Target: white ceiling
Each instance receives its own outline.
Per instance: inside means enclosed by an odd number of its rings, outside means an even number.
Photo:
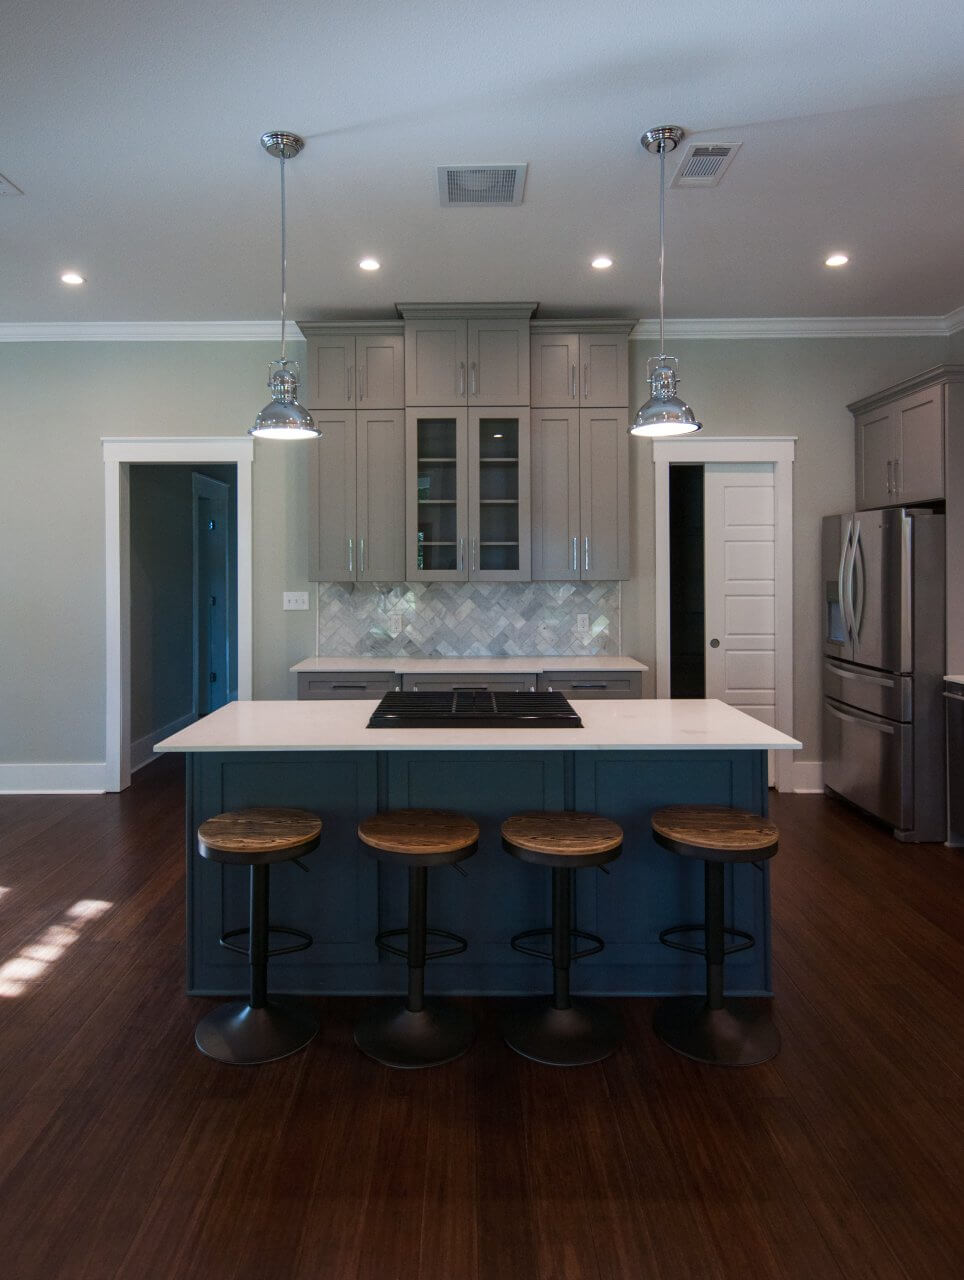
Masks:
[[[308,138],[305,152],[288,166],[290,315],[319,319],[341,310],[385,315],[396,300],[539,300],[545,315],[568,308],[651,317],[655,313],[657,161],[638,145],[645,127],[676,122],[701,141],[740,141],[742,147],[718,189],[667,192],[667,314],[673,317],[943,315],[964,304],[961,199],[964,189],[964,10],[953,0],[814,0],[785,8],[768,0],[678,0],[673,6],[618,0],[482,0],[470,5],[434,0],[291,0],[281,8],[248,0],[4,0],[0,17],[0,169],[25,195],[0,198],[0,322],[251,320],[270,318],[278,308],[278,166],[258,145],[265,129],[291,129]],[[510,209],[440,209],[436,185],[437,163],[529,162],[525,203]],[[69,265],[89,277],[84,289],[67,290],[57,277]],[[852,255],[848,269],[828,271],[822,257],[840,247]],[[603,250],[616,260],[610,273],[593,272],[587,260]],[[369,276],[355,266],[364,253],[379,257],[384,269]]]

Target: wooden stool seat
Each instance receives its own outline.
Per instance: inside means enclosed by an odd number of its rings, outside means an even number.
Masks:
[[[613,860],[621,851],[623,832],[617,822],[593,813],[543,811],[518,814],[503,821],[501,832],[504,848],[521,860],[544,866],[567,867],[598,865]]]
[[[411,866],[422,866],[459,861],[476,851],[479,835],[479,826],[473,819],[454,812],[426,809],[404,809],[378,813],[363,820],[358,827],[358,837],[364,844],[380,853],[397,856]]]
[[[659,844],[678,855],[718,862],[755,862],[770,858],[777,852],[779,833],[775,824],[767,818],[744,810],[714,805],[674,805],[654,811],[651,821],[654,837]]]
[[[322,820],[310,811],[287,808],[261,807],[223,813],[207,819],[198,827],[198,849],[201,856],[219,862],[242,865],[257,866],[295,859],[317,848],[322,830]]]

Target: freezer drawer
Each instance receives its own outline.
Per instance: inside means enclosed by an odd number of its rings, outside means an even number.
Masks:
[[[913,718],[913,678],[864,668],[827,658],[824,663],[823,689],[825,696],[854,708],[892,720],[909,721]]]
[[[828,788],[897,829],[911,829],[914,825],[913,736],[911,725],[888,720],[838,703],[825,697],[823,720],[824,750],[824,782]]]
[[[964,846],[964,686],[951,684],[944,694],[946,705],[947,760],[947,844],[956,847]]]

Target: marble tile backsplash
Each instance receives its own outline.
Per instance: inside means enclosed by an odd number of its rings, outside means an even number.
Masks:
[[[434,583],[430,584],[318,584],[317,656],[366,657],[561,656],[618,655],[620,650],[620,582],[521,584]],[[588,635],[577,633],[578,615],[589,615]],[[402,628],[397,636],[392,637],[393,624]]]

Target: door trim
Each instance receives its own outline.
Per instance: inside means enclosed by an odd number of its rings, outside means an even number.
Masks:
[[[253,438],[246,437],[173,437],[101,438],[105,474],[106,586],[105,618],[106,662],[105,708],[106,712],[106,791],[120,791],[130,785],[130,486],[129,465],[139,463],[236,464],[237,474],[237,667],[239,701],[252,698],[252,490]]]
[[[775,708],[776,728],[793,737],[793,694],[792,473],[796,440],[795,436],[743,437],[696,437],[654,440],[655,509],[656,696],[663,699],[670,696],[669,465],[676,463],[699,465],[709,463],[768,463],[773,465],[775,509],[774,545],[775,565]],[[777,791],[792,791],[793,753],[783,751],[775,752]]]

